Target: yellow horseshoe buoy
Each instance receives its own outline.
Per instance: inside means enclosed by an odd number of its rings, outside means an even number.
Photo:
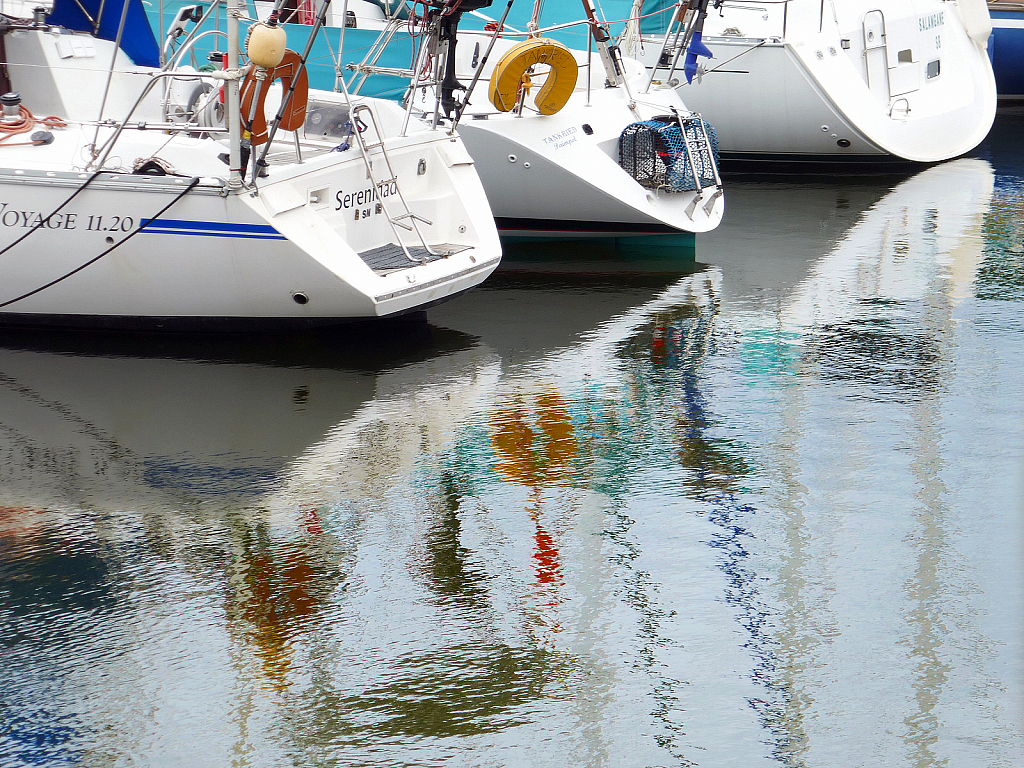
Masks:
[[[516,43],[499,60],[491,77],[489,97],[493,105],[502,112],[508,112],[516,106],[520,85],[530,67],[539,64],[547,64],[551,69],[535,99],[536,106],[542,115],[553,115],[564,107],[575,87],[578,75],[578,68],[575,58],[568,48],[555,40],[544,38],[533,38]]]

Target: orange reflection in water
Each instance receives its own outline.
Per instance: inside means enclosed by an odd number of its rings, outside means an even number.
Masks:
[[[33,538],[41,533],[42,516],[48,514],[45,510],[23,507],[0,506],[0,537],[15,539],[24,539]]]
[[[564,399],[556,393],[546,392],[537,395],[530,413],[534,418],[529,420],[526,404],[521,396],[515,398],[507,407],[496,409],[492,422],[492,443],[499,457],[498,470],[511,482],[536,488],[566,480],[573,474],[573,461],[578,458],[579,448]]]
[[[267,683],[275,690],[282,690],[289,685],[293,645],[322,604],[322,599],[329,587],[324,581],[323,574],[315,566],[309,548],[316,545],[323,532],[315,510],[309,510],[300,528],[301,539],[284,542],[272,541],[263,526],[247,530],[243,536],[242,549],[235,567],[238,578],[232,580],[234,587],[228,601],[228,614],[253,644]]]
[[[545,486],[556,485],[573,478],[580,455],[580,447],[574,431],[565,400],[556,392],[540,392],[529,406],[524,396],[518,396],[496,410],[492,420],[492,443],[498,458],[497,469],[510,482],[532,488],[531,499],[527,512],[534,523],[534,547],[531,556],[534,571],[535,593],[535,609],[552,634],[560,630],[559,621],[552,614],[561,601],[559,591],[564,582],[564,575],[557,541],[541,523],[541,491]],[[550,638],[542,638],[542,642],[550,642]]]

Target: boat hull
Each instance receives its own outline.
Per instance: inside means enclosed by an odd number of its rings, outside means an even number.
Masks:
[[[715,40],[706,42],[720,62],[735,59],[734,63],[689,84],[679,85],[679,92],[693,107],[713,120],[723,154],[728,159],[815,158],[849,157],[861,160],[881,160],[888,154],[860,130],[838,108],[804,68],[790,46],[783,43],[767,43],[752,49],[750,41]],[[849,141],[848,147],[838,147],[839,140]]]
[[[690,83],[686,83],[681,59],[675,72],[660,66],[654,77],[677,81],[681,98],[715,125],[723,156],[749,159],[811,156],[863,163],[890,156],[917,163],[936,162],[965,154],[984,139],[995,116],[996,92],[991,66],[977,29],[957,4],[928,1],[914,4],[852,2],[834,7],[796,0],[766,9],[736,6],[708,16],[703,41],[714,57],[699,57],[699,68]],[[658,62],[664,37],[646,36],[640,59],[650,66]]]
[[[411,197],[427,242],[445,245],[449,255],[414,264],[394,245],[381,263],[380,247],[394,240],[394,232],[357,157],[341,162],[330,156],[287,169],[271,167],[271,177],[257,192],[227,193],[221,180],[207,178],[190,188],[189,178],[103,173],[90,180],[90,174],[0,169],[0,325],[201,330],[310,327],[403,314],[446,300],[482,282],[498,264],[501,251],[482,189],[469,161],[448,167],[437,148],[449,140],[434,142],[411,142],[388,153],[405,193]],[[428,195],[428,174],[416,175],[421,162],[438,185],[443,177],[458,179],[458,196]],[[394,186],[389,184],[380,194],[387,196]]]
[[[707,188],[703,193],[654,190],[641,187],[589,136],[579,129],[583,119],[570,107],[557,115],[529,120],[502,117],[490,120],[466,120],[458,129],[475,162],[502,237],[541,239],[615,239],[643,236],[654,242],[667,237],[665,244],[681,245],[678,235],[687,235],[686,244],[691,244],[694,233],[712,230],[721,220],[724,209],[720,196],[713,200],[715,188]],[[564,135],[577,142],[552,151],[548,137]]]

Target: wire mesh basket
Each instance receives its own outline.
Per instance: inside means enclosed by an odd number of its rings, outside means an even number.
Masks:
[[[699,117],[686,117],[679,119],[669,116],[633,123],[626,127],[619,139],[619,164],[645,188],[679,192],[692,191],[702,187],[716,185],[716,170],[719,161],[717,137],[712,126]],[[691,156],[696,170],[696,179],[691,163]]]

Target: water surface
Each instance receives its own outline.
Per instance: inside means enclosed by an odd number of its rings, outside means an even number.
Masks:
[[[897,178],[732,181],[726,224],[698,241],[696,264],[669,254],[619,254],[581,245],[512,250],[502,271],[480,289],[411,321],[359,333],[233,340],[4,334],[0,342],[0,766],[808,766],[1014,766],[1024,760],[1024,385],[1020,376],[1024,337],[1024,121],[1006,116],[978,155]]]

